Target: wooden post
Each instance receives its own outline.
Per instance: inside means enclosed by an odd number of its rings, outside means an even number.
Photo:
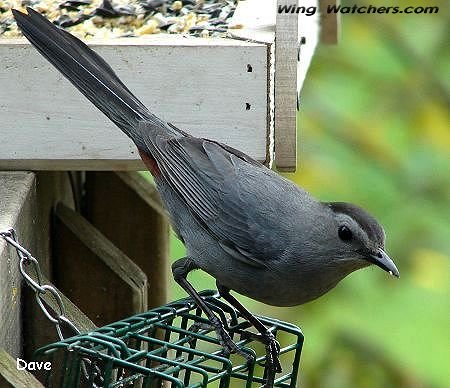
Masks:
[[[319,33],[319,10],[318,0],[305,2],[297,0],[246,0],[239,3],[232,20],[232,24],[244,27],[232,31],[232,36],[242,39],[266,43],[268,48],[268,67],[267,72],[268,80],[267,119],[270,130],[268,134],[268,153],[272,152],[274,138],[275,165],[279,171],[295,171],[297,164],[297,113],[298,97],[317,45]],[[300,56],[299,51],[300,41],[302,42]],[[314,9],[314,14],[308,13]]]
[[[327,44],[337,44],[339,40],[340,36],[340,14],[336,13],[328,13],[327,10],[328,6],[333,5],[340,5],[340,0],[319,0],[320,8],[320,26],[321,24],[320,38],[321,42]]]
[[[50,267],[51,259],[51,224],[53,210],[56,203],[63,202],[68,206],[73,207],[74,205],[70,181],[67,172],[37,172],[36,177],[32,216],[27,219],[30,225],[29,233],[24,234],[19,231],[21,242],[39,262],[42,273],[51,283],[52,279]],[[23,334],[22,338],[23,348],[23,355],[25,359],[32,360],[33,354],[36,349],[57,339],[55,328],[50,323],[37,304],[34,292],[27,286],[23,284],[23,298],[22,315]]]
[[[55,284],[97,324],[101,326],[143,311],[147,310],[147,279],[144,273],[121,251],[79,214],[61,203],[56,207],[55,227],[53,235],[54,247],[54,274]]]
[[[12,357],[19,357],[22,352],[22,314],[21,310],[22,304],[22,280],[19,270],[19,262],[15,249],[6,244],[4,240],[0,237],[0,347],[5,349]],[[15,229],[17,233],[30,250],[35,249],[35,235],[32,222],[34,218],[35,193],[35,177],[33,173],[23,172],[0,172],[0,230],[4,231],[11,227]]]
[[[297,86],[297,72],[298,50],[299,41],[298,38],[298,15],[294,13],[277,13],[275,31],[275,88],[274,92],[275,98],[275,115],[274,119],[275,135],[275,161],[277,169],[281,171],[295,171],[297,163],[296,144],[297,146],[297,99],[298,95]],[[298,0],[277,0],[277,6],[298,4]]]
[[[168,298],[169,239],[169,223],[164,210],[156,188],[138,172],[130,173],[88,172],[86,178],[86,218],[142,269],[148,279],[148,293],[149,309],[166,303]]]
[[[27,361],[33,361],[33,354],[36,349],[58,339],[55,327],[45,316],[37,304],[35,294],[24,281],[19,271],[19,259],[15,249],[0,239],[0,349],[0,387],[8,386],[19,387],[37,387],[41,385],[27,372],[17,370],[14,358],[20,357]],[[42,272],[41,279],[42,284],[52,285],[46,275],[49,271],[50,231],[50,222],[53,205],[58,199],[71,203],[71,190],[65,173],[40,173],[36,175],[28,172],[0,172],[0,230],[5,230],[11,227],[15,229],[19,243],[37,259]],[[60,292],[65,309],[66,317],[82,331],[94,330],[95,325],[74,305]],[[59,312],[56,302],[49,292],[42,296],[50,312]],[[38,279],[32,270],[32,266],[26,266],[26,271],[34,280]]]

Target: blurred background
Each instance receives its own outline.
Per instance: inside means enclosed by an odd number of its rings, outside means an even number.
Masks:
[[[400,269],[401,277],[398,281],[377,268],[369,268],[352,274],[327,295],[316,301],[294,308],[273,308],[239,296],[250,310],[294,323],[302,328],[305,338],[301,364],[300,387],[365,387],[450,387],[450,341],[448,329],[450,325],[450,98],[449,76],[450,62],[449,42],[450,30],[448,2],[435,0],[423,2],[411,1],[396,2],[376,0],[370,3],[377,6],[402,5],[440,6],[440,13],[431,15],[342,15],[342,39],[338,46],[319,46],[302,93],[299,117],[299,168],[297,173],[285,175],[323,201],[345,201],[357,203],[375,215],[385,227],[387,236],[387,250]],[[189,277],[198,289],[214,288],[214,280],[198,270]],[[174,238],[171,256],[175,259],[183,256],[183,247]],[[187,296],[173,283],[172,298]],[[352,1],[342,1],[348,5],[353,5]]]

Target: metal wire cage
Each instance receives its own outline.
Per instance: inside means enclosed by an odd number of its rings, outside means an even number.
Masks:
[[[52,362],[52,368],[45,377],[46,386],[57,387],[178,387],[217,387],[221,388],[234,387],[260,387],[264,380],[265,347],[244,333],[251,327],[249,323],[241,318],[233,308],[222,300],[215,291],[205,291],[200,294],[210,307],[228,326],[230,334],[239,347],[254,356],[254,361],[249,363],[240,355],[225,356],[213,330],[207,327],[208,321],[190,298],[183,299],[100,328],[92,332],[75,336],[38,349],[35,354],[37,358]],[[281,345],[280,356],[284,371],[275,380],[275,387],[296,387],[303,336],[301,330],[294,325],[269,318],[260,317],[261,320],[277,338]]]

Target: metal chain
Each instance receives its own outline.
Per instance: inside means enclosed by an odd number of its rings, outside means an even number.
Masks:
[[[68,327],[76,334],[81,334],[80,330],[65,316],[66,312],[61,296],[53,286],[41,283],[43,278],[39,263],[18,241],[15,229],[11,228],[4,232],[0,231],[0,236],[9,244],[15,248],[19,259],[19,268],[20,272],[28,286],[35,292],[36,301],[45,315],[55,326],[60,341],[65,339],[61,329],[61,324],[62,324]],[[43,296],[48,293],[56,302],[58,311],[50,312],[43,298]],[[28,273],[31,266],[36,276],[36,280]]]
[[[19,270],[26,283],[35,293],[35,297],[38,304],[44,314],[55,326],[57,334],[61,341],[65,339],[61,329],[61,325],[65,326],[71,329],[75,335],[81,334],[80,330],[65,316],[66,312],[65,307],[60,294],[52,285],[42,284],[43,276],[38,261],[19,243],[16,232],[12,227],[5,231],[0,231],[0,235],[7,243],[15,248],[19,259]],[[50,312],[43,297],[47,292],[56,302],[58,311]],[[85,364],[92,364],[92,361],[86,358],[82,358],[82,367],[85,378],[89,381],[90,377]],[[36,281],[26,270],[32,267],[35,273]],[[99,378],[103,381],[99,367],[95,364],[95,369]],[[93,387],[98,387],[94,383]]]

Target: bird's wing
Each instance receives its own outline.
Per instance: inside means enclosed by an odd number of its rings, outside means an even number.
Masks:
[[[279,233],[288,233],[292,228],[289,222],[293,219],[289,215],[291,205],[284,200],[294,185],[241,152],[214,141],[192,137],[182,137],[159,142],[158,146],[159,150],[157,158],[159,167],[165,179],[179,195],[187,206],[208,232],[215,236],[224,250],[232,256],[253,266],[265,266],[268,260],[281,256],[286,248],[280,242]],[[277,198],[276,203],[268,203],[267,198]],[[153,142],[148,138],[149,145]]]

